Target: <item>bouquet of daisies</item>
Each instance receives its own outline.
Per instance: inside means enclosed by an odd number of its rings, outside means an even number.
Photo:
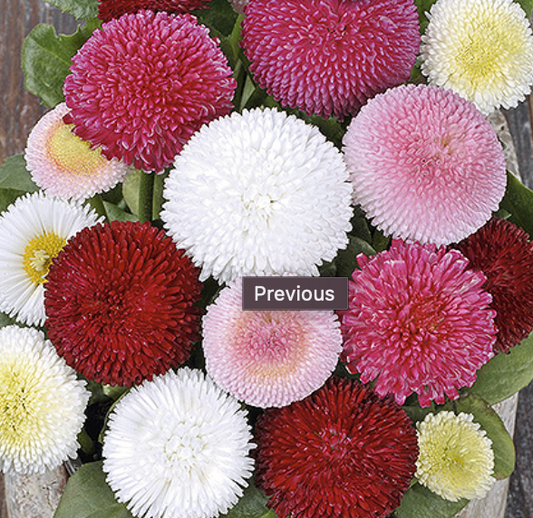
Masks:
[[[25,40],[22,59],[26,87],[50,108],[30,133],[24,155],[8,158],[0,169],[0,323],[0,466],[5,473],[37,474],[74,459],[78,469],[69,479],[55,518],[218,518],[380,518],[453,517],[472,499],[483,498],[496,480],[509,477],[514,465],[513,442],[492,406],[517,392],[533,379],[533,249],[533,193],[507,172],[505,151],[492,122],[495,110],[517,106],[533,85],[533,37],[528,19],[533,1],[501,0],[49,0],[81,21],[75,35],[57,35],[51,26],[38,24]],[[349,306],[341,311],[243,311],[243,276],[291,276],[349,277]]]

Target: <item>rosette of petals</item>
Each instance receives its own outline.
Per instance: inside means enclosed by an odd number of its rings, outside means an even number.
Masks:
[[[317,128],[285,113],[270,109],[255,109],[216,120],[200,129],[176,158],[175,165],[165,182],[164,197],[167,201],[160,215],[166,228],[179,247],[185,249],[196,265],[202,267],[201,280],[210,276],[227,283],[245,275],[277,274],[318,275],[317,264],[334,259],[338,249],[346,246],[352,211],[350,204],[351,189],[341,155],[335,147],[323,137]]]
[[[77,379],[76,373],[57,354],[54,348],[41,332],[31,328],[23,328],[13,325],[0,328],[0,469],[5,473],[33,474],[56,468],[69,458],[76,457],[78,445],[77,438],[85,420],[85,410],[90,394],[85,388],[85,382]]]
[[[252,437],[246,413],[235,399],[218,388],[211,379],[195,369],[182,368],[176,373],[170,371],[131,390],[116,406],[109,418],[109,426],[104,438],[103,457],[107,480],[119,501],[125,503],[133,515],[155,518],[214,518],[227,511],[236,504],[253,470],[253,460],[249,455]]]
[[[255,483],[269,496],[267,506],[275,511],[277,516],[297,516],[301,518],[352,518],[385,517],[398,506],[415,472],[415,463],[418,453],[415,428],[403,409],[389,398],[381,399],[369,388],[356,381],[333,377],[315,393],[305,399],[279,409],[268,409],[259,417],[255,429],[257,446]]]
[[[492,295],[491,307],[496,311],[495,322],[498,329],[497,339],[494,348],[495,352],[507,352],[530,334],[533,329],[533,250],[527,233],[509,221],[494,217],[475,233],[459,243],[457,247],[469,260],[469,268],[483,272],[487,279],[484,289]]]
[[[342,338],[337,318],[333,311],[242,311],[242,280],[238,280],[222,291],[213,305],[209,306],[203,320],[203,346],[207,372],[219,386],[247,404],[259,407],[279,407],[304,398],[324,384],[336,367],[342,347]]]
[[[414,0],[372,0],[361,2],[346,0],[255,0],[246,6],[242,34],[242,45],[245,55],[250,61],[250,69],[256,82],[284,106],[300,109],[309,115],[316,114],[326,118],[332,115],[341,120],[348,115],[354,115],[363,103],[377,93],[407,81],[419,50],[420,38],[417,12]]]
[[[114,187],[131,169],[118,159],[108,160],[103,156],[99,148],[91,149],[90,144],[82,140],[73,133],[71,124],[65,124],[63,118],[69,111],[65,103],[61,103],[40,119],[29,135],[25,152],[25,159],[28,170],[31,174],[33,181],[49,195],[80,200],[88,198],[95,194],[107,191]]]
[[[472,104],[451,91],[439,87],[422,85],[405,85],[390,90],[369,101],[352,121],[344,138],[344,154],[354,188],[354,201],[361,206],[374,225],[393,237],[422,243],[447,244],[459,241],[481,227],[498,207],[506,188],[506,168],[503,150],[495,131],[487,120]]]
[[[475,104],[486,115],[498,108],[513,108],[530,93],[533,82],[533,36],[530,24],[524,11],[518,2],[511,0],[439,0],[432,5],[429,15],[429,24],[425,32],[421,49],[422,71],[428,78],[430,83],[452,89]]]
[[[143,10],[133,14],[126,14],[103,25],[101,30],[97,30],[72,59],[71,73],[65,80],[64,91],[66,102],[71,110],[67,122],[74,122],[76,135],[102,148],[102,152],[108,159],[117,158],[139,169],[159,172],[169,165],[191,135],[204,124],[230,112],[236,84],[226,58],[215,40],[210,38],[208,28],[198,23],[196,18],[189,14],[177,15]]]
[[[421,406],[429,406],[432,400],[441,405],[447,395],[451,400],[458,397],[457,389],[474,384],[477,370],[494,356],[493,347],[497,330],[494,324],[495,311],[488,308],[492,297],[482,288],[486,279],[482,272],[467,270],[468,260],[456,250],[448,251],[443,247],[437,248],[433,245],[407,244],[395,239],[390,249],[370,258],[360,254],[357,259],[361,269],[355,271],[349,285],[349,309],[341,312],[341,327],[345,340],[342,359],[348,362],[347,369],[353,373],[359,372],[363,383],[376,380],[375,391],[381,395],[392,394],[400,405],[413,392],[417,393]]]
[[[30,325],[42,325],[45,319],[44,296],[44,288],[50,264],[71,237],[85,227],[93,225],[100,220],[95,212],[75,202],[71,202],[49,197],[40,191],[19,197],[0,217],[0,310],[15,318],[20,322]]]
[[[199,330],[199,309],[193,305],[200,297],[201,286],[197,278],[198,271],[165,233],[148,224],[114,221],[85,229],[72,238],[50,268],[45,295],[48,335],[60,355],[74,368],[88,379],[106,384],[128,386],[162,373],[187,361]]]
[[[492,448],[492,442],[478,423],[473,422],[473,415],[462,413],[456,415],[452,412],[442,411],[437,414],[428,414],[425,419],[417,424],[417,433],[420,452],[416,464],[417,468],[416,475],[419,482],[446,500],[457,501],[462,498],[468,499],[481,498],[485,497],[495,481],[493,476],[494,466],[494,454]]]
[[[106,22],[114,18],[118,18],[124,14],[132,14],[142,10],[149,10],[157,12],[163,11],[168,13],[177,14],[185,14],[192,10],[206,8],[211,0],[99,0],[98,11],[98,18]]]

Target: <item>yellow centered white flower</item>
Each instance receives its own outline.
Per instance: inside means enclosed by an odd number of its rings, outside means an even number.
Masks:
[[[446,500],[457,501],[462,498],[468,499],[483,498],[490,489],[495,481],[493,476],[494,468],[494,454],[492,448],[492,442],[478,423],[473,423],[473,415],[462,413],[456,416],[453,412],[443,411],[436,414],[428,414],[424,420],[417,424],[417,430],[419,450],[419,456],[416,463],[417,469],[415,476],[420,483]]]
[[[22,323],[30,325],[42,325],[45,319],[44,298],[44,285],[49,268],[53,260],[59,253],[69,238],[86,226],[91,226],[100,220],[95,212],[77,203],[49,197],[40,191],[17,199],[0,217],[0,310],[14,317]]]
[[[68,366],[41,332],[31,328],[22,328],[12,325],[0,329],[0,469],[5,472],[13,471],[24,474],[36,473],[57,467],[69,457],[74,457],[78,448],[77,437],[85,419],[84,411],[90,394],[84,387],[85,382],[77,380],[75,371]]]
[[[421,49],[422,71],[431,84],[451,89],[475,104],[486,115],[499,107],[508,108],[514,107],[530,93],[533,82],[533,35],[524,11],[518,3],[512,0],[438,0],[428,14],[429,24],[423,36]]]

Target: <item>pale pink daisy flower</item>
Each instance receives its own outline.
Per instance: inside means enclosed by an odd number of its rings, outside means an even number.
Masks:
[[[451,400],[458,397],[457,389],[474,384],[477,370],[494,356],[493,347],[497,331],[494,321],[495,311],[489,308],[491,296],[481,288],[486,280],[484,273],[467,269],[468,261],[460,252],[433,245],[407,244],[399,240],[394,240],[390,249],[370,258],[363,255],[356,257],[362,270],[356,270],[349,285],[349,309],[341,312],[341,327],[345,341],[342,357],[351,373],[360,372],[363,384],[376,380],[375,390],[380,395],[392,394],[400,405],[413,392],[417,393],[421,406],[427,406],[433,401],[441,405],[447,395]]]
[[[100,148],[91,149],[90,143],[82,140],[73,133],[73,125],[64,123],[63,118],[69,111],[65,103],[61,103],[52,110],[46,113],[37,123],[29,135],[25,152],[25,162],[34,182],[49,195],[67,199],[83,200],[96,194],[110,190],[131,170],[129,166],[116,159],[107,160],[102,154]]]
[[[207,372],[219,386],[247,404],[259,407],[281,407],[306,397],[324,384],[336,367],[342,347],[342,338],[337,317],[333,311],[242,311],[242,280],[239,278],[221,292],[215,303],[209,306],[203,321],[203,344]]]
[[[391,89],[369,101],[352,121],[344,138],[344,155],[354,188],[354,203],[360,204],[374,225],[393,237],[422,243],[447,244],[460,241],[486,223],[498,206],[505,192],[506,182],[506,168],[503,150],[494,129],[473,104],[449,90],[434,86],[410,84]]]

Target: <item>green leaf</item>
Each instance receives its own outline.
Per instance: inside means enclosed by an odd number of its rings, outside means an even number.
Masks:
[[[528,18],[530,18],[532,14],[533,8],[533,0],[516,0],[521,6],[524,10]]]
[[[266,507],[268,499],[262,491],[255,487],[252,480],[249,485],[244,491],[243,495],[236,505],[226,514],[221,514],[218,518],[276,518],[276,513]]]
[[[4,313],[0,312],[0,328],[10,325],[14,325],[12,324],[19,325],[20,328],[22,326],[21,325],[17,323],[15,319],[11,317]]]
[[[414,483],[407,491],[403,497],[400,506],[395,512],[393,516],[400,518],[451,518],[467,505],[468,500],[462,499],[457,502],[452,502],[444,499],[418,483]]]
[[[55,6],[62,10],[63,12],[71,14],[79,20],[82,19],[88,19],[97,18],[98,14],[98,0],[46,0],[46,2]]]
[[[232,32],[235,22],[238,15],[231,5],[227,0],[211,0],[207,9],[200,9],[192,11],[194,15],[198,18],[200,22],[219,33],[223,36],[229,36]],[[216,36],[216,34],[211,34]]]
[[[110,221],[116,220],[121,221],[132,221],[136,222],[140,220],[138,217],[125,211],[121,209],[116,205],[104,200],[103,203],[105,210],[107,219]]]
[[[35,192],[40,188],[32,181],[31,176],[26,167],[24,155],[20,154],[5,159],[5,160],[0,169],[0,189],[8,189],[17,190],[24,193]]]
[[[478,371],[476,381],[471,388],[465,390],[480,396],[491,405],[504,400],[511,396],[529,384],[533,379],[533,333],[519,344],[512,348],[508,354],[500,353],[493,358]]]
[[[53,26],[46,24],[38,24],[29,34],[24,41],[22,51],[22,67],[25,77],[25,86],[27,90],[41,98],[44,104],[53,107],[64,101],[63,90],[63,83],[70,71],[71,59],[92,34],[92,28],[79,26],[77,32],[71,35],[57,35]]]
[[[416,5],[419,17],[420,27],[420,32],[423,34],[429,22],[429,21],[425,13],[430,11],[431,6],[438,0],[415,0]]]
[[[515,176],[508,172],[507,175],[507,185],[505,195],[500,204],[500,208],[510,213],[509,220],[522,228],[533,238],[533,192],[522,184]]]
[[[117,502],[112,491],[106,482],[101,461],[85,464],[69,478],[58,507],[53,518],[133,518],[132,514],[128,511],[125,505]]]
[[[340,277],[346,277],[351,278],[354,271],[358,268],[357,257],[361,252],[368,256],[376,255],[376,252],[370,244],[364,240],[356,236],[349,236],[349,242],[347,248],[339,251],[334,261],[336,266],[336,275]]]
[[[0,189],[0,212],[4,211],[21,195],[25,194],[23,191],[10,189]]]

